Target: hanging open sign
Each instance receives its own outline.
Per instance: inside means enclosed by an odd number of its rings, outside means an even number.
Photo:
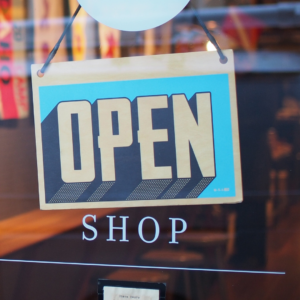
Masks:
[[[58,63],[52,64],[43,79],[35,75],[42,65],[32,65],[32,71],[40,201],[41,209],[113,207],[233,203],[242,201],[239,141],[233,57],[232,51],[228,50],[224,52],[228,59],[226,64],[220,64],[217,52],[206,52],[127,58]]]

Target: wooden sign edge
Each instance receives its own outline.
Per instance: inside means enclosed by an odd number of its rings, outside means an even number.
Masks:
[[[237,105],[235,79],[233,50],[225,50],[224,53],[228,58],[228,64],[220,64],[218,56],[216,52],[197,52],[137,57],[121,58],[116,60],[122,60],[128,64],[135,59],[139,66],[143,59],[145,64],[153,58],[157,60],[164,59],[167,55],[170,63],[177,57],[177,63],[182,56],[184,62],[188,56],[198,55],[197,59],[201,58],[201,54],[205,54],[205,61],[198,61],[199,67],[198,72],[191,72],[190,76],[227,73],[229,76],[229,83],[232,131],[233,150],[235,185],[236,193],[234,197],[204,198],[163,199],[155,200],[139,200],[129,201],[125,200],[119,201],[68,203],[47,204],[45,194],[44,175],[43,156],[41,126],[39,98],[39,87],[53,85],[62,85],[56,73],[62,71],[60,76],[66,76],[66,68],[70,70],[70,74],[77,72],[72,66],[72,62],[55,63],[50,66],[49,71],[43,76],[52,76],[51,84],[44,84],[42,78],[37,77],[37,72],[42,66],[42,64],[35,64],[31,65],[35,126],[38,178],[40,210],[47,210],[107,208],[161,206],[194,205],[217,204],[231,204],[243,202],[240,152]],[[188,76],[188,74],[183,74],[182,70],[178,69],[176,64],[175,68],[170,70],[164,74],[158,73],[158,77],[153,76],[153,73],[148,77],[147,71],[142,74],[138,74],[126,76],[126,80],[156,78]],[[95,62],[98,68],[102,64],[106,66],[110,63],[111,59],[97,60],[84,61],[91,66],[95,67]],[[75,84],[93,82],[98,82],[99,78],[91,77],[95,80],[90,79],[78,82],[72,82]],[[112,80],[103,80],[104,76],[100,79],[104,81],[122,80],[122,73],[121,77]],[[233,71],[228,71],[230,64]],[[211,59],[207,59],[207,55],[211,55]],[[82,67],[78,66],[79,70]],[[106,74],[105,78],[109,77]]]

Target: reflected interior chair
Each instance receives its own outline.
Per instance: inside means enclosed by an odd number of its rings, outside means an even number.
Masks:
[[[222,253],[222,248],[226,246],[226,245],[230,239],[230,235],[227,233],[219,231],[206,232],[204,231],[196,230],[194,231],[186,232],[178,236],[176,241],[181,242],[189,246],[198,247],[202,251],[204,251],[204,255],[209,253],[212,249],[214,250],[215,264],[218,269],[224,269],[224,259]],[[218,272],[220,292],[222,299],[225,300],[228,298],[227,296],[225,280],[223,272]]]
[[[169,278],[169,274],[163,271],[156,270],[138,269],[131,269],[125,268],[127,269],[119,269],[105,277],[110,280],[132,281],[145,282],[151,282],[156,283],[154,282],[164,283],[168,282]]]
[[[151,265],[157,265],[168,266],[182,268],[195,268],[203,266],[204,258],[202,254],[197,252],[182,250],[171,250],[160,249],[156,250],[152,250],[148,252],[141,256],[141,260],[146,263],[151,263]],[[186,299],[191,300],[192,298],[191,273],[192,272],[187,270],[183,270],[184,281],[186,293]],[[199,275],[199,272],[195,271],[196,279],[198,285],[198,289],[196,286],[197,296],[195,299],[203,299],[203,289],[201,285],[201,279]],[[172,276],[169,281],[170,282],[169,287],[167,285],[167,289],[170,292],[174,291],[176,282],[176,276]]]

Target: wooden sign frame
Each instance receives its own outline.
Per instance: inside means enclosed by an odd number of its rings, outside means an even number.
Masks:
[[[42,79],[36,75],[42,64],[32,65],[32,76],[37,154],[40,203],[41,209],[62,209],[112,207],[125,207],[235,203],[243,201],[242,190],[238,122],[233,52],[227,49],[224,53],[228,59],[227,64],[220,64],[217,52],[202,52],[70,62],[52,63]],[[65,135],[67,130],[73,130],[72,119],[62,117],[76,114],[72,107],[71,102],[77,106],[80,112],[89,111],[93,104],[92,114],[98,113],[99,129],[95,129],[95,124],[86,126],[100,132],[98,140],[91,134],[81,135],[80,154],[94,138],[95,153],[100,157],[98,143],[103,157],[109,152],[107,141],[114,141],[116,147],[129,147],[131,138],[141,152],[142,181],[148,181],[140,190],[120,198],[124,193],[119,187],[113,190],[112,186],[119,175],[109,171],[111,163],[109,153],[101,162],[104,187],[96,193],[93,187],[94,198],[87,192],[92,181],[100,171],[92,165],[90,161],[93,151],[85,155],[86,159],[80,158],[82,166],[69,173],[50,174],[56,159],[61,159],[61,168],[66,168],[75,162],[75,151],[71,156],[66,154],[73,137]],[[171,142],[170,136],[166,138],[166,129],[154,128],[150,118],[159,118],[157,111],[170,111],[167,101],[173,105],[174,115],[167,120],[174,120],[175,140],[176,145],[185,145],[185,149],[170,147],[170,153],[176,152],[176,166],[168,169],[162,161],[170,159],[166,155],[158,163],[147,161],[152,154],[148,150],[153,148],[157,153],[165,152],[161,148],[155,149],[154,142]],[[113,122],[113,113],[117,110],[117,124],[131,124],[121,118],[121,110],[127,108],[126,99],[132,104],[132,126],[138,129],[132,133],[133,138],[121,127],[110,137],[104,121]],[[129,172],[124,180],[136,176],[135,165],[127,165],[126,157],[131,159],[131,154],[127,152],[124,162],[126,169],[119,172]],[[198,185],[192,185],[187,178],[189,172],[203,176]],[[52,180],[59,180],[65,184],[59,189],[52,188],[52,196],[47,196]],[[180,126],[199,132],[201,138],[190,138]],[[80,173],[83,177],[81,183],[72,189],[73,177]],[[177,185],[191,185],[190,189],[185,195]],[[77,114],[79,124],[89,124],[83,115]],[[161,189],[151,198],[149,191],[157,185]],[[116,108],[109,108],[110,100],[115,100]],[[193,98],[195,102],[189,101],[190,109],[183,103]],[[108,193],[107,199],[102,195],[108,191],[114,191],[114,195]],[[192,167],[192,160],[198,162],[199,167]],[[183,115],[192,116],[187,123]],[[170,176],[170,169],[173,173],[172,180],[166,181]],[[190,171],[186,166],[189,159],[191,164]],[[76,123],[79,134],[83,129]],[[134,125],[134,118],[138,119],[139,125]],[[149,108],[148,99],[155,106]],[[113,139],[122,134],[123,139]],[[60,158],[53,152],[60,151]],[[190,157],[186,159],[184,155],[189,152]],[[170,191],[176,180],[178,184]],[[59,130],[54,126],[59,121]],[[121,185],[126,190],[128,183]],[[135,113],[144,114],[138,118]],[[123,160],[115,165],[123,165]],[[151,135],[152,145],[148,140]],[[123,107],[119,112],[117,107]],[[110,112],[105,116],[104,111]],[[201,103],[203,111],[199,109]],[[111,131],[115,130],[111,124]],[[177,198],[181,194],[186,196]],[[60,150],[55,149],[60,146]]]

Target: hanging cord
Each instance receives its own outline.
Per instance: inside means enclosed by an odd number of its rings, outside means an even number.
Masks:
[[[220,62],[223,64],[226,64],[228,60],[228,59],[224,54],[213,35],[211,34],[203,21],[200,17],[200,15],[196,9],[191,5],[190,6],[191,8],[194,13],[195,17],[196,17],[198,22],[205,32],[207,36],[210,41],[215,47],[218,53],[220,58]]]
[[[37,73],[38,77],[43,77],[52,59],[53,59],[57,52],[63,39],[73,22],[81,8],[81,4],[80,6],[79,4],[75,12],[67,25],[58,41],[52,50],[49,54],[46,61],[43,66]],[[210,41],[215,47],[220,57],[220,62],[223,64],[227,63],[228,59],[227,58],[222,51],[216,40],[211,33],[210,33],[205,24],[200,17],[200,16],[197,10],[191,5],[192,6],[190,6],[194,13],[198,21],[198,22],[205,32],[207,36]]]
[[[52,59],[53,59],[57,52],[63,39],[74,20],[81,8],[81,4],[80,6],[79,4],[75,12],[67,25],[64,30],[61,36],[56,44],[52,50],[49,54],[46,61],[43,66],[37,73],[37,74],[39,77],[43,77],[45,72],[49,65]]]

